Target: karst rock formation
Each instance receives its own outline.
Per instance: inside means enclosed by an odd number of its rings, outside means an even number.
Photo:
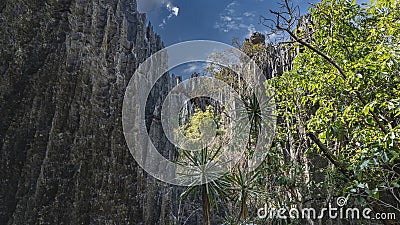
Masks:
[[[136,0],[75,0],[50,0],[44,1],[26,0],[0,1],[0,178],[0,224],[75,224],[169,224],[171,192],[160,183],[149,177],[137,166],[126,145],[121,122],[121,110],[126,86],[139,64],[149,56],[163,47],[160,37],[154,33],[144,14],[137,12]],[[165,94],[174,82],[166,76],[154,90],[148,112],[162,101],[156,100]],[[155,141],[167,151],[169,147],[161,131],[149,131]]]

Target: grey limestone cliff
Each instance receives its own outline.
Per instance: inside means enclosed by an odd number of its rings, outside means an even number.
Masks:
[[[0,224],[169,224],[171,194],[158,182],[148,177],[137,165],[127,149],[122,131],[121,110],[125,87],[138,65],[150,55],[163,47],[159,36],[153,32],[151,25],[146,25],[145,15],[137,12],[135,0],[47,0],[43,1],[27,0],[5,0],[0,2],[0,175]],[[172,82],[167,79],[164,88],[153,93],[152,109]],[[161,136],[154,138],[162,142],[165,137]]]

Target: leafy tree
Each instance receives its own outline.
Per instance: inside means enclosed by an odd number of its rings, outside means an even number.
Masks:
[[[268,81],[275,89],[278,114],[278,130],[271,149],[257,171],[251,172],[247,170],[246,163],[257,140],[258,130],[261,124],[260,105],[248,90],[241,77],[228,69],[212,66],[208,69],[211,75],[229,84],[238,92],[246,107],[251,127],[244,160],[235,167],[220,180],[199,186],[189,188],[185,195],[195,190],[203,192],[203,217],[209,222],[210,209],[220,196],[239,213],[233,217],[227,216],[234,225],[249,221],[250,209],[257,209],[267,202],[273,207],[291,206],[295,205],[300,208],[309,202],[328,202],[336,197],[345,196],[350,197],[352,204],[368,205],[376,212],[399,212],[400,196],[400,152],[399,148],[400,134],[400,9],[398,1],[385,0],[359,5],[355,1],[341,0],[324,0],[312,6],[307,17],[301,17],[288,0],[283,0],[281,12],[270,11],[277,17],[272,21],[264,18],[266,22],[272,22],[271,28],[275,32],[281,32],[291,39],[279,45],[285,45],[297,53],[292,70],[285,72],[281,77],[275,77]],[[221,148],[209,149],[203,148],[198,154],[182,152],[182,156],[195,165],[205,165],[217,155]],[[194,139],[200,139],[199,124],[206,117],[212,117],[212,113],[197,111],[191,121],[183,127],[185,134]],[[242,49],[257,61],[261,65],[269,48],[262,44],[253,44],[249,40],[242,45]],[[301,221],[290,219],[278,223],[287,224],[304,223]],[[298,24],[305,18],[310,18],[310,23]],[[396,224],[396,221],[384,220],[384,224]],[[218,124],[219,118],[219,114],[214,122]],[[223,53],[217,57],[225,57]]]
[[[218,180],[212,179],[221,174],[214,174],[217,159],[221,152],[222,146],[221,142],[216,145],[208,146],[209,143],[200,143],[203,147],[198,151],[180,149],[179,154],[178,163],[182,164],[185,168],[191,168],[190,171],[184,171],[183,176],[186,176],[188,180],[193,180],[193,185],[187,188],[181,195],[181,199],[185,199],[194,192],[195,196],[200,192],[201,194],[201,202],[203,214],[202,219],[202,225],[209,225],[211,220],[211,208],[216,205],[218,195],[224,195],[224,189]],[[212,129],[214,123],[216,126],[215,136],[220,136],[223,132],[220,123],[220,116],[214,111],[212,106],[207,106],[204,112],[201,109],[197,108],[186,123],[181,126],[182,131],[189,140],[202,141],[202,138],[214,132]]]
[[[310,8],[312,22],[307,29],[297,28],[293,26],[298,18],[293,14],[293,9],[288,1],[284,2],[285,12],[271,12],[277,16],[273,26],[275,30],[286,32],[294,43],[305,47],[304,51],[299,53],[294,62],[294,69],[277,78],[272,79],[271,83],[276,88],[279,107],[284,120],[296,123],[294,131],[304,131],[314,144],[310,150],[320,153],[336,167],[332,172],[330,167],[324,168],[326,173],[334,172],[332,177],[327,176],[324,185],[336,196],[347,194],[358,198],[359,203],[367,203],[377,212],[382,212],[384,206],[398,212],[399,196],[400,163],[399,159],[400,117],[400,100],[399,96],[400,86],[399,66],[400,52],[400,9],[398,1],[378,1],[371,4],[357,5],[355,1],[339,0],[324,0]],[[388,225],[394,221],[385,221]]]

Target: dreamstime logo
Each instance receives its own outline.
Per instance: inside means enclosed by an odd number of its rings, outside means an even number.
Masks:
[[[295,207],[283,207],[279,208],[269,207],[267,203],[263,208],[259,208],[257,212],[258,218],[263,219],[321,219],[325,218],[334,219],[357,219],[378,220],[395,219],[397,214],[388,212],[378,213],[374,214],[372,209],[367,207],[362,209],[357,208],[353,207],[345,207],[347,204],[348,198],[344,197],[339,197],[335,200],[338,207],[334,207],[330,202],[327,207],[325,207],[318,210],[312,207],[299,208]]]
[[[125,138],[130,151],[137,163],[150,175],[164,182],[176,185],[189,186],[203,184],[219,178],[242,159],[242,154],[247,147],[247,143],[251,129],[251,124],[249,120],[248,103],[242,95],[229,84],[212,77],[197,77],[186,80],[179,84],[170,91],[162,104],[160,120],[164,134],[177,149],[193,152],[197,152],[206,146],[210,148],[215,147],[216,135],[216,125],[211,121],[202,121],[201,137],[198,141],[186,137],[184,133],[179,129],[179,113],[188,101],[195,98],[206,97],[215,101],[220,105],[223,106],[229,122],[224,145],[218,157],[214,157],[203,165],[172,161],[159,152],[165,150],[156,148],[148,132],[151,128],[146,127],[146,104],[153,88],[161,76],[173,68],[186,63],[197,62],[206,62],[226,68],[236,73],[239,78],[238,82],[245,84],[247,96],[254,96],[258,105],[262,122],[259,127],[257,141],[251,158],[248,163],[250,169],[255,169],[263,160],[275,130],[276,119],[273,92],[266,84],[262,71],[248,56],[236,48],[219,42],[209,41],[189,41],[170,46],[154,54],[141,64],[132,77],[126,89],[122,112],[122,119]],[[219,54],[224,57],[211,57]]]
[[[346,205],[347,203],[347,198],[345,197],[338,197],[337,200],[337,205],[340,207],[342,207]]]

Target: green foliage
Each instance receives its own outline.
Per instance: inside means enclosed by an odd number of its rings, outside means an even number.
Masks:
[[[333,196],[351,196],[355,203],[374,205],[382,203],[395,205],[400,186],[400,65],[400,9],[398,1],[385,0],[361,5],[349,0],[324,0],[310,9],[312,20],[312,33],[309,44],[328,57],[323,57],[313,49],[303,46],[295,59],[292,70],[268,81],[276,90],[275,102],[277,103],[278,119],[277,134],[265,160],[254,173],[247,170],[248,157],[257,141],[257,131],[263,119],[260,113],[260,105],[247,90],[240,77],[227,69],[214,67],[209,70],[213,76],[229,84],[237,90],[245,104],[251,124],[251,128],[244,159],[220,180],[204,186],[210,199],[215,203],[219,197],[230,204],[230,212],[226,217],[226,224],[237,224],[250,221],[248,215],[254,215],[254,210],[264,206],[265,202],[274,207],[301,205],[309,201],[324,203],[324,198],[329,200]],[[206,118],[211,118],[219,128],[219,116],[210,111],[202,112],[196,111],[187,125],[183,128],[186,136],[195,139],[201,138],[200,123]],[[246,41],[243,45],[244,50],[260,64],[266,51],[265,45],[253,45]],[[216,150],[206,149],[197,155],[182,153],[184,157],[194,164],[212,159]],[[277,222],[284,224],[303,224],[300,220],[282,221]],[[321,145],[307,137],[313,133]],[[295,31],[296,35],[308,35],[306,31]],[[200,187],[193,187],[184,194],[190,193]],[[326,59],[331,58],[337,65]]]
[[[183,132],[187,138],[195,140],[200,139],[201,139],[201,137],[205,135],[204,132],[213,132],[210,130],[204,130],[203,134],[202,131],[201,133],[202,128],[209,128],[213,127],[213,124],[216,125],[216,129],[220,128],[220,121],[219,123],[220,118],[213,109],[213,107],[212,106],[208,106],[204,112],[200,109],[197,108],[193,114],[190,118],[188,123],[182,126]],[[217,135],[222,133],[224,131],[220,130],[216,130],[217,134]]]
[[[400,101],[400,69],[399,65],[400,55],[400,9],[397,1],[379,1],[375,4],[365,5],[358,5],[351,1],[341,0],[324,0],[311,9],[313,24],[312,46],[316,46],[320,51],[334,59],[344,71],[343,75],[329,62],[311,49],[306,49],[296,57],[293,70],[270,81],[276,89],[278,106],[282,120],[280,124],[292,124],[289,129],[293,137],[303,128],[308,132],[317,133],[319,138],[333,153],[352,175],[348,178],[335,169],[336,176],[328,182],[336,196],[348,192],[373,199],[380,198],[379,193],[398,188],[399,175]],[[287,139],[287,129],[280,126],[277,141]],[[316,145],[308,152],[320,152]],[[331,168],[327,167],[328,172]]]
[[[219,166],[216,162],[221,153],[222,145],[221,143],[217,143],[218,146],[207,146],[208,143],[199,143],[203,146],[200,150],[196,151],[181,149],[180,148],[177,163],[182,165],[185,171],[178,171],[185,179],[193,181],[193,185],[187,188],[181,195],[181,199],[186,199],[191,194],[197,195],[200,191],[201,195],[203,214],[203,220],[202,224],[206,225],[210,224],[210,219],[211,209],[215,206],[217,206],[217,198],[221,195],[226,196],[222,183],[217,179],[222,175]],[[194,113],[190,117],[186,124],[182,124],[181,130],[187,139],[195,141],[199,140],[211,134],[211,136],[218,136],[222,134],[224,130],[220,129],[220,115],[215,112],[212,106],[208,106],[204,112],[200,109],[196,108]],[[200,181],[201,185],[197,185]]]
[[[188,179],[192,179],[194,183],[198,182],[201,178],[201,183],[205,183],[202,185],[194,185],[185,190],[181,195],[183,199],[187,198],[189,194],[194,193],[196,194],[201,186],[204,186],[209,199],[211,198],[210,205],[205,207],[210,207],[216,203],[216,199],[219,194],[224,194],[224,190],[221,183],[217,180],[206,180],[216,176],[220,176],[220,174],[212,174],[215,168],[213,168],[214,163],[213,163],[216,158],[220,154],[221,147],[213,151],[206,147],[204,147],[199,151],[195,151],[181,150],[181,157],[188,159],[189,162],[182,163],[186,168],[191,167],[196,171],[190,171]]]

